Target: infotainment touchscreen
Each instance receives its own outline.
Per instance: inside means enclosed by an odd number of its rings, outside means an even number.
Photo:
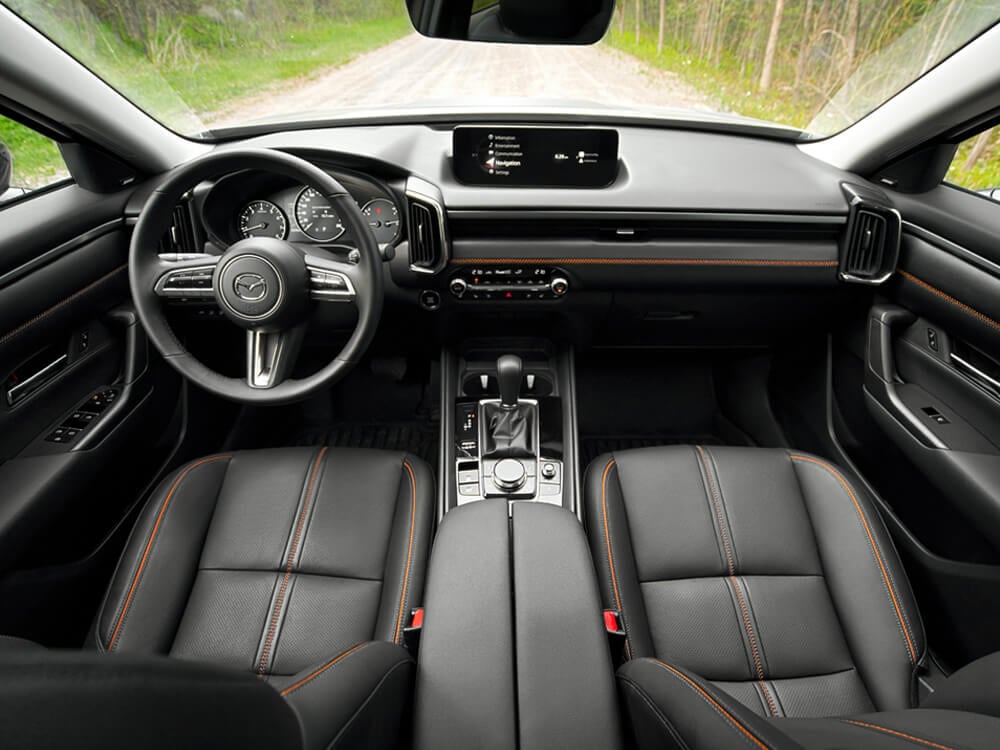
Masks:
[[[607,186],[613,182],[617,173],[619,133],[613,129],[530,126],[460,126],[454,129],[453,144],[455,178],[464,184],[486,186],[596,188]]]

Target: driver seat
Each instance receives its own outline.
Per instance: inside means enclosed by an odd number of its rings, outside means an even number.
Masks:
[[[163,656],[252,674],[278,692],[297,714],[304,747],[394,747],[413,679],[414,662],[401,644],[412,606],[421,601],[434,507],[434,481],[430,467],[411,455],[383,451],[321,447],[251,451],[205,457],[180,469],[162,483],[142,512],[123,553],[95,622],[93,636],[97,650],[110,654]],[[243,722],[267,721],[249,711]]]

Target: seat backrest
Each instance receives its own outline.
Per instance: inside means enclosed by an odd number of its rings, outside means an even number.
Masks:
[[[924,635],[911,591],[895,549],[871,501],[836,468],[816,457],[779,450],[686,446],[629,451],[599,458],[588,470],[586,481],[587,522],[596,565],[603,582],[606,605],[621,610],[628,635],[628,658],[651,656],[696,672],[764,716],[817,717],[912,707],[915,701],[915,670],[924,653]]]

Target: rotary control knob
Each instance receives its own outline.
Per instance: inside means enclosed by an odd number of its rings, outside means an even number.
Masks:
[[[525,484],[526,478],[526,472],[524,466],[519,460],[511,458],[506,458],[497,462],[493,469],[493,480],[498,488],[506,492],[513,492],[519,489]]]
[[[569,286],[567,279],[560,277],[554,277],[551,281],[549,285],[552,292],[557,296],[563,296],[568,292]]]
[[[466,281],[460,278],[453,278],[449,284],[449,289],[454,296],[459,298],[463,297],[468,287],[468,285]]]

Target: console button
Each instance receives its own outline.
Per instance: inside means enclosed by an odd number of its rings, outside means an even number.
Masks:
[[[480,493],[478,481],[476,484],[459,484],[459,495],[465,497],[478,497]]]
[[[547,480],[554,479],[558,473],[558,468],[553,462],[544,462],[541,467],[541,476]]]
[[[474,483],[478,490],[479,476],[479,472],[475,470],[458,471],[458,480],[460,484]]]

